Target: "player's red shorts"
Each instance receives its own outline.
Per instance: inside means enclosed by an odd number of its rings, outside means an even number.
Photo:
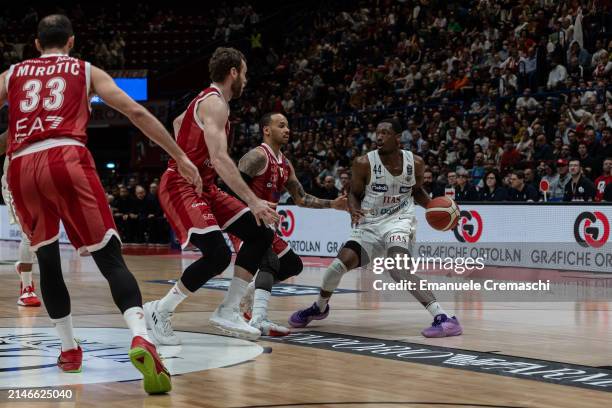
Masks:
[[[88,149],[83,146],[59,146],[13,158],[10,162],[8,173],[8,184],[13,196],[15,209],[25,234],[30,238],[33,251],[58,239],[61,219],[71,244],[82,254],[85,250],[92,252],[103,248],[113,236],[120,238],[103,188],[97,174],[94,161]]]
[[[272,249],[279,258],[286,254],[290,249],[288,243],[281,238],[277,233],[275,233],[272,244]],[[231,234],[228,234],[233,246],[236,253],[238,252],[243,242],[237,237]]]
[[[200,195],[196,192],[194,187],[190,184],[177,172],[168,168],[160,180],[159,197],[160,203],[169,222],[184,249],[189,243],[190,235],[194,233],[201,234],[216,230],[224,230],[250,209],[245,204],[236,198],[220,190],[215,186],[209,187],[208,191]]]

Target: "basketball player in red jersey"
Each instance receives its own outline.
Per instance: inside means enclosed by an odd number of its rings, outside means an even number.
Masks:
[[[243,178],[258,197],[272,203],[277,204],[284,190],[288,191],[296,205],[307,208],[347,210],[347,197],[343,195],[333,200],[320,199],[305,193],[303,188],[296,176],[292,164],[281,152],[282,147],[289,142],[290,130],[287,119],[282,113],[267,113],[260,119],[260,127],[263,133],[263,143],[245,154],[241,159],[238,166]],[[268,304],[273,284],[297,275],[302,271],[303,265],[299,256],[295,254],[289,246],[280,236],[275,234],[272,246],[273,252],[279,259],[279,273],[273,276],[266,271],[258,272],[255,279],[250,283],[246,294],[241,302],[241,307],[245,317],[250,319],[250,325],[259,329],[263,335],[276,336],[281,336],[289,334],[289,329],[269,321],[267,317]],[[240,240],[231,236],[236,251],[241,246]]]
[[[252,277],[260,267],[267,270],[270,266],[261,262],[265,255],[270,249],[274,234],[267,224],[278,222],[278,215],[265,201],[257,197],[242,179],[236,166],[229,155],[227,146],[230,133],[229,112],[229,100],[240,97],[246,84],[247,65],[243,54],[236,49],[219,47],[208,62],[212,84],[197,95],[184,113],[175,120],[175,131],[178,143],[199,169],[203,182],[203,192],[199,193],[193,186],[177,174],[175,162],[171,160],[160,182],[159,199],[168,220],[183,247],[190,243],[202,251],[202,257],[186,268],[181,277],[163,299],[145,304],[146,317],[154,338],[160,344],[180,344],[180,339],[173,331],[170,319],[177,306],[191,293],[196,291],[211,278],[223,272],[231,263],[231,252],[226,243],[221,231],[226,231],[240,238],[244,243],[236,258],[233,278],[224,300],[210,319],[211,324],[228,335],[255,340],[262,334],[243,320],[240,313],[239,304]],[[245,203],[219,189],[214,182],[218,175]]]
[[[40,286],[44,303],[61,339],[61,351],[57,365],[66,372],[80,372],[82,362],[82,350],[74,339],[70,307],[70,299],[62,274],[58,240],[60,219],[72,244],[81,252],[88,251],[109,283],[112,296],[133,334],[129,357],[133,364],[144,375],[144,388],[149,393],[164,393],[171,389],[170,375],[165,368],[147,334],[139,286],[122,259],[119,236],[91,155],[85,146],[87,138],[86,129],[90,114],[89,99],[96,93],[110,106],[126,115],[141,131],[167,151],[178,163],[177,168],[186,181],[201,186],[201,180],[195,167],[158,120],[143,107],[135,102],[119,88],[108,74],[86,62],[67,56],[75,44],[71,21],[63,15],[50,15],[39,21],[36,45],[42,56],[13,65],[0,76],[0,105],[9,102],[9,136],[7,153],[11,159],[8,171],[8,181],[19,220],[38,258],[41,278]]]

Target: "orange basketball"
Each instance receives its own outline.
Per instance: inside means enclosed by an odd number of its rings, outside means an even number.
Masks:
[[[450,198],[445,196],[441,196],[431,200],[427,206],[426,213],[426,219],[430,226],[435,229],[441,231],[447,231],[456,227],[460,217],[460,212],[458,207],[454,201]]]

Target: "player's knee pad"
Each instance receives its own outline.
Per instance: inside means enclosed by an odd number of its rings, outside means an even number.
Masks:
[[[19,245],[19,257],[18,261],[21,263],[32,264],[33,262],[33,256],[30,250],[30,241],[26,234],[22,233],[22,237],[21,241]]]
[[[126,265],[121,252],[121,244],[118,238],[113,236],[104,247],[98,250],[91,252],[91,255],[102,274],[108,282],[114,302],[122,313],[133,307],[142,307],[142,301],[141,293],[135,278]]]
[[[351,250],[356,254],[358,259],[357,266],[359,267],[367,265],[370,261],[367,253],[363,247],[357,242],[353,240],[348,240],[344,245],[341,251],[345,249]]]
[[[303,269],[303,263],[300,257],[291,250],[289,251],[280,258],[279,257],[280,264],[280,268],[279,272],[277,276],[277,280],[281,282],[291,277],[299,275]]]
[[[274,237],[274,231],[264,224],[258,225],[251,211],[244,214],[228,227],[227,227],[225,231],[230,233],[242,240],[244,244],[248,243],[260,245],[261,247],[266,248],[271,245]]]
[[[271,292],[274,282],[275,278],[273,274],[268,271],[265,271],[260,269],[257,273],[255,277],[255,288],[265,290]]]
[[[193,234],[189,241],[202,252],[202,257],[187,267],[181,277],[181,281],[186,288],[191,292],[197,291],[202,285],[215,276],[223,272],[229,265],[231,261],[231,251],[225,242],[225,239],[220,231],[215,231],[205,234]]]
[[[259,238],[250,240],[244,240],[243,244],[237,255],[235,264],[243,268],[254,275],[259,268],[265,251],[269,248],[272,242],[274,234],[272,230],[263,226],[258,226],[259,231],[258,234]]]
[[[280,261],[278,257],[271,247],[268,247],[265,252],[261,260],[260,264],[259,271],[263,271],[267,272],[271,274],[276,278],[278,275],[280,267]]]
[[[222,233],[219,231],[213,231],[205,234],[192,234],[190,238],[190,243],[191,243],[200,250],[204,258],[210,258],[211,264],[213,263],[223,270],[229,266],[231,259],[231,251],[226,243]]]
[[[348,271],[345,265],[340,260],[336,258],[325,271],[322,284],[321,289],[326,292],[332,292],[338,287],[343,275]]]

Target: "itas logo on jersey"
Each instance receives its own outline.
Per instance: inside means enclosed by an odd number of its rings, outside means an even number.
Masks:
[[[396,204],[402,201],[400,196],[384,196],[383,200],[383,204]]]
[[[372,186],[372,190],[375,192],[387,192],[389,189],[388,185],[384,184],[373,184]]]

